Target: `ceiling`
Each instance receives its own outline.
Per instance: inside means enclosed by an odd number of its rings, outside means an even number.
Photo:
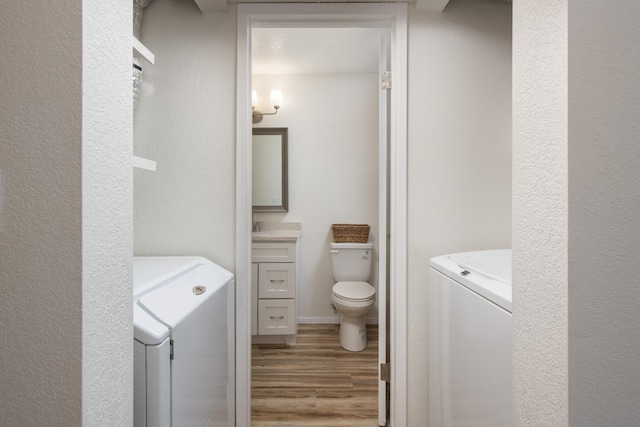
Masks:
[[[253,28],[252,33],[252,74],[316,74],[339,73],[376,73],[378,68],[379,29],[367,28]]]
[[[274,0],[194,0],[198,7],[203,13],[212,12],[219,12],[228,10],[228,5],[234,3],[268,3]],[[414,3],[416,10],[428,12],[441,12],[446,6],[449,0],[389,0],[386,2],[409,3]],[[318,3],[318,0],[279,0],[280,3]],[[341,3],[368,2],[372,0],[324,0],[330,2]]]

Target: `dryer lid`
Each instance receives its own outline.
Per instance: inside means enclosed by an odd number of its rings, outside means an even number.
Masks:
[[[351,282],[345,281],[336,283],[333,287],[333,293],[337,296],[344,299],[356,301],[367,300],[375,297],[375,288],[366,282]]]

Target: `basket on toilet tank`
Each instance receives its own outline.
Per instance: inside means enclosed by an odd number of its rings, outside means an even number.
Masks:
[[[336,243],[367,243],[368,241],[370,226],[366,224],[332,224],[333,241]]]

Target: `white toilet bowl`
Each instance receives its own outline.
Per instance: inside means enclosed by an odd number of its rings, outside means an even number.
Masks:
[[[332,302],[341,314],[340,333],[340,343],[343,348],[347,350],[356,352],[364,350],[367,346],[366,325],[366,315],[375,302],[375,288],[368,283],[364,282],[353,282],[343,281],[335,284],[332,289]]]

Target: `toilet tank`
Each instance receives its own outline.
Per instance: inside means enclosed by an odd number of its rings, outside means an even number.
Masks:
[[[332,269],[333,277],[336,282],[345,281],[358,281],[367,282],[370,276],[373,247],[373,243],[331,243],[330,248]]]

